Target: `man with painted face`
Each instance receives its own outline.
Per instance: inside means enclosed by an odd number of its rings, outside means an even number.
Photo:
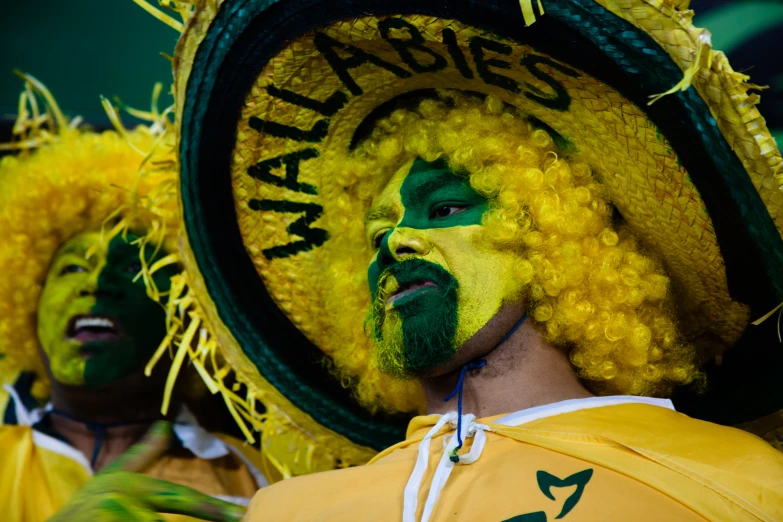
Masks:
[[[416,380],[425,393],[427,417],[413,419],[406,440],[382,452],[366,467],[300,478],[258,493],[249,513],[250,520],[332,520],[332,513],[354,512],[361,520],[384,516],[405,521],[446,519],[452,512],[461,519],[538,521],[553,520],[752,520],[759,513],[780,513],[783,501],[758,481],[760,476],[783,480],[783,457],[750,434],[688,418],[674,411],[671,401],[649,397],[669,394],[673,386],[699,380],[694,349],[682,340],[673,320],[665,275],[659,262],[641,248],[631,231],[613,226],[609,209],[583,155],[563,153],[549,132],[491,96],[484,100],[451,92],[380,121],[370,138],[338,164],[361,180],[370,172],[387,181],[373,199],[365,218],[366,241],[373,252],[367,275],[372,301],[367,320],[379,370],[400,379]],[[323,501],[291,507],[296,496],[315,491]],[[775,498],[746,503],[729,500],[756,491]],[[716,485],[705,489],[705,477]]]
[[[166,335],[166,310],[147,293],[166,295],[175,266],[167,252],[172,250],[177,222],[155,227],[155,216],[129,195],[135,189],[142,200],[154,185],[172,177],[167,171],[138,173],[144,157],[139,151],[150,150],[157,137],[144,127],[122,136],[112,131],[100,134],[65,128],[36,151],[24,151],[20,157],[5,157],[0,165],[0,228],[6,238],[0,252],[0,348],[4,369],[18,376],[13,386],[5,385],[10,397],[0,429],[0,498],[5,520],[38,522],[53,516],[98,471],[132,470],[194,488],[207,496],[183,487],[170,496],[177,507],[166,511],[238,518],[243,511],[236,505],[220,502],[214,496],[240,503],[267,482],[236,440],[218,438],[200,427],[192,413],[182,405],[183,393],[175,393],[171,425],[159,411],[166,378],[165,368],[145,377],[145,367]],[[130,507],[118,501],[113,506],[118,514]]]

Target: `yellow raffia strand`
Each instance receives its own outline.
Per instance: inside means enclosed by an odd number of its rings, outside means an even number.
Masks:
[[[15,134],[19,133],[22,127],[22,123],[29,119],[28,103],[27,102],[28,99],[26,90],[20,93],[19,98],[17,113],[17,119],[13,128],[12,131]]]
[[[186,356],[188,353],[188,349],[196,334],[200,325],[201,320],[197,317],[191,317],[191,322],[181,339],[176,354],[174,358],[165,384],[163,402],[161,408],[161,412],[164,416],[167,414],[175,382]]]
[[[179,254],[170,254],[160,259],[150,266],[149,274],[152,275],[164,267],[180,263],[181,261]]]
[[[114,97],[114,100],[120,108],[129,114],[141,120],[152,122],[156,122],[161,117],[158,107],[158,101],[164,85],[160,82],[156,82],[153,88],[150,111],[146,111],[130,107],[124,104],[119,97]]]
[[[526,26],[530,26],[536,21],[536,17],[533,5],[532,0],[520,0],[520,5],[525,23]],[[537,2],[539,13],[539,15],[544,15],[544,10],[542,0],[538,0]]]
[[[711,42],[711,36],[708,30],[704,29],[699,35],[698,46],[695,57],[691,65],[685,71],[682,79],[674,86],[666,92],[650,96],[651,100],[648,105],[652,104],[663,97],[674,93],[678,91],[685,91],[690,87],[696,74],[703,69],[709,69],[712,65],[713,56]]]
[[[69,123],[63,114],[51,93],[41,82],[31,75],[15,70],[15,74],[24,80],[24,90],[19,97],[17,117],[12,130],[14,141],[0,144],[0,150],[32,150],[52,141],[73,129],[81,122],[80,118],[74,120]],[[41,114],[38,102],[38,95],[44,100],[45,113]]]
[[[145,154],[131,143],[126,129],[117,110],[107,98],[101,96],[101,103],[110,121],[119,134],[130,143],[133,148],[140,154]]]
[[[34,88],[45,100],[47,109],[47,113],[51,113],[55,121],[57,130],[62,131],[68,127],[68,122],[59,107],[51,93],[41,82],[31,75],[15,70],[14,73],[23,79],[27,84],[28,89]],[[32,100],[35,105],[35,97],[31,95]],[[34,106],[37,113],[37,105]]]
[[[209,353],[217,348],[217,344],[214,340],[208,339],[208,332],[206,329],[202,329],[201,341],[204,343],[199,345],[199,355],[194,359],[193,365],[201,377],[211,394],[219,393],[220,389],[214,379],[210,376],[205,367],[205,362]]]
[[[184,24],[181,22],[168,15],[159,9],[146,2],[145,0],[132,0],[143,9],[154,17],[168,26],[181,33],[184,31]]]
[[[268,460],[282,476],[284,480],[290,479],[293,476],[290,469],[286,464],[279,461],[280,460],[275,459],[273,455],[269,453],[265,453],[265,460]],[[262,448],[263,446],[263,441],[268,437],[265,430],[263,435],[264,439],[262,439]]]
[[[781,322],[781,317],[783,314],[783,302],[762,317],[751,323],[752,325],[757,326],[769,319],[773,315],[778,311],[777,330],[778,334],[779,342],[783,342],[783,337],[781,334],[780,326]]]

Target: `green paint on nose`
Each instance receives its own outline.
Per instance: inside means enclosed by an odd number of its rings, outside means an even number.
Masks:
[[[129,235],[126,240],[117,236],[109,243],[106,262],[99,275],[95,295],[96,303],[91,310],[92,316],[110,321],[111,326],[105,328],[106,339],[86,343],[84,351],[90,354],[85,366],[85,384],[90,387],[103,385],[141,370],[165,336],[165,312],[162,307],[147,296],[145,284],[141,278],[134,281],[140,270],[139,247],[131,243],[138,237]],[[160,291],[167,291],[170,286],[170,278],[175,272],[174,267],[167,267],[156,273],[153,277]],[[161,251],[151,262],[165,255]],[[154,251],[149,247],[148,260]]]

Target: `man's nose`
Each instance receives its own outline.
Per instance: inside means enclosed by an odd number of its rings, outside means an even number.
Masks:
[[[80,297],[89,297],[91,296],[97,299],[106,298],[112,298],[117,296],[118,292],[111,290],[102,289],[98,290],[93,288],[85,288],[80,291]]]
[[[419,230],[407,228],[395,228],[386,236],[382,242],[379,254],[378,261],[382,269],[410,257],[426,256],[431,250],[431,246],[424,233]]]
[[[83,286],[79,292],[79,297],[94,297],[97,299],[111,297],[116,297],[117,293],[113,284],[108,284],[108,286],[104,280],[104,284],[99,284],[100,278],[101,270],[94,270],[85,281]]]

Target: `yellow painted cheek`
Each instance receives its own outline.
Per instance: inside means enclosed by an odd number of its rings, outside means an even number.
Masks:
[[[84,371],[85,373],[86,360],[81,357],[78,350],[82,346],[78,343],[69,343],[76,346],[67,347],[63,347],[57,350],[57,356],[50,360],[52,374],[57,381],[69,385],[81,385],[85,383]],[[63,344],[69,344],[65,340]]]
[[[73,302],[72,297],[75,291],[76,281],[67,281],[51,282],[47,284],[39,302],[38,319],[38,335],[40,344],[49,359],[50,367],[53,377],[62,384],[79,385],[84,383],[84,369],[86,361],[80,355],[81,343],[67,340],[66,333],[69,320],[73,315],[88,313],[95,302],[94,298],[83,298],[78,304]],[[82,278],[73,277],[74,280],[81,280]]]
[[[519,255],[513,252],[498,249],[491,243],[484,240],[485,229],[480,225],[474,225],[430,230],[427,231],[437,252],[434,256],[442,259],[433,260],[448,270],[459,282],[458,303],[458,323],[455,335],[455,348],[459,348],[489,322],[498,312],[503,304],[516,301],[520,298],[523,285],[517,277],[513,268]]]
[[[99,233],[87,232],[76,236],[61,246],[61,251],[67,247],[85,253],[91,248],[95,249],[92,271],[81,274],[72,274],[66,277],[61,276],[58,272],[61,268],[59,261],[63,258],[59,252],[54,257],[38,305],[37,330],[39,342],[47,356],[54,379],[64,384],[73,385],[84,385],[84,371],[86,362],[80,353],[81,343],[66,339],[67,328],[70,320],[73,316],[89,313],[96,302],[94,296],[80,296],[81,290],[89,285],[89,278],[96,278],[105,261],[105,248],[93,248],[99,241]]]

